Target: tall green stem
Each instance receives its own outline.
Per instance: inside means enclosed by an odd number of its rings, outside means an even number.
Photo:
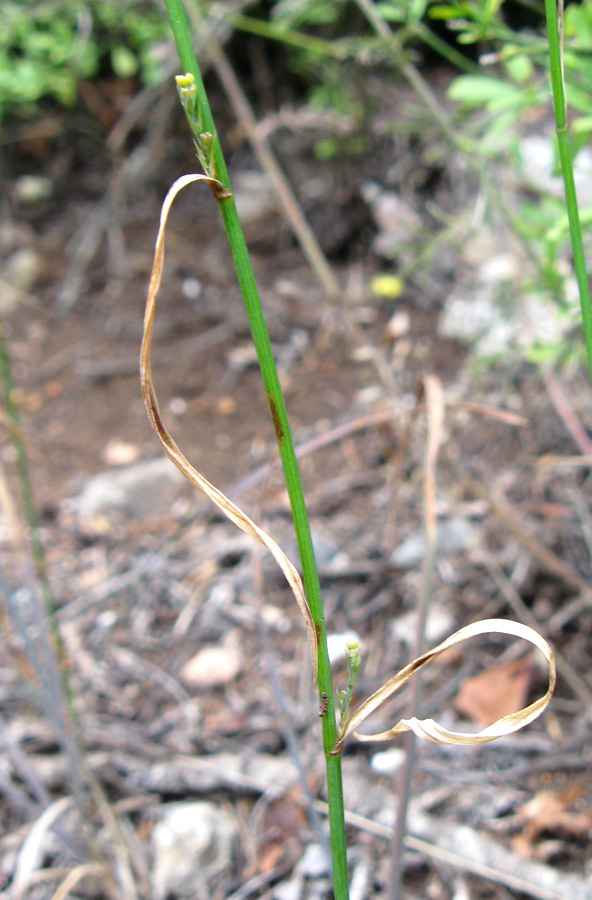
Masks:
[[[559,29],[556,0],[545,0],[552,88],[559,156],[565,188],[566,202],[576,277],[578,285],[590,376],[592,381],[592,310],[588,278],[573,170],[571,149],[568,130],[561,40]],[[561,18],[563,18],[563,0],[560,0],[561,6]]]
[[[306,595],[318,638],[318,680],[319,698],[327,696],[327,712],[322,718],[323,741],[326,763],[335,900],[348,900],[348,881],[341,767],[340,757],[328,755],[336,742],[336,726],[333,683],[327,647],[326,632],[320,587],[307,512],[286,410],[259,296],[244,237],[233,197],[219,203],[248,317],[269,405],[289,495],[301,560]],[[192,43],[181,0],[165,0],[183,71],[194,76],[203,128],[213,136],[213,155],[216,177],[231,192],[231,187],[225,162],[217,135]]]
[[[39,534],[39,527],[29,474],[26,450],[23,438],[18,407],[14,398],[14,387],[11,364],[4,336],[4,325],[0,320],[0,374],[7,416],[11,430],[11,437],[16,457],[16,465],[32,554],[50,625],[55,650],[57,654],[63,679],[67,683],[65,671],[64,651],[59,632],[54,599],[46,571],[45,555]]]

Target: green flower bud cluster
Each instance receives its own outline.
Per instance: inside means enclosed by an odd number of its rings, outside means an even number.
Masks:
[[[194,143],[197,155],[204,172],[208,177],[217,178],[214,160],[214,136],[209,132],[203,130],[202,119],[196,83],[192,73],[174,76],[179,97],[194,136]]]

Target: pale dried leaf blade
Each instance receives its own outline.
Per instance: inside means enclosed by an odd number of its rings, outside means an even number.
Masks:
[[[143,397],[151,424],[168,456],[191,483],[200,491],[238,527],[269,550],[283,572],[292,590],[306,624],[310,646],[315,680],[317,672],[318,645],[316,631],[306,599],[303,584],[299,573],[274,540],[221,492],[204,478],[188,461],[164,425],[153,384],[150,357],[157,297],[161,282],[164,260],[164,241],[167,221],[173,202],[180,191],[192,182],[203,181],[213,188],[222,188],[219,182],[199,173],[178,178],[168,192],[162,206],[159,229],[156,241],[153,265],[150,278],[144,322],[144,330],[140,361],[140,371]]]
[[[332,752],[339,753],[347,736],[353,732],[359,741],[382,741],[391,739],[404,732],[411,731],[421,738],[438,744],[473,745],[488,742],[516,731],[533,721],[544,711],[550,701],[556,683],[556,671],[553,653],[545,640],[535,631],[526,625],[502,619],[487,619],[462,628],[436,647],[426,652],[402,669],[362,704],[350,717]],[[448,731],[432,719],[419,720],[415,717],[401,720],[390,730],[376,734],[358,734],[355,730],[365,719],[411,678],[414,674],[450,648],[472,637],[490,633],[501,633],[521,638],[535,645],[543,654],[548,664],[549,682],[545,695],[519,711],[502,717],[476,734],[470,734]]]
[[[71,891],[79,881],[88,876],[98,876],[106,874],[103,866],[93,863],[83,864],[70,871],[52,896],[50,900],[66,900]]]
[[[425,461],[425,525],[426,537],[431,547],[435,549],[436,537],[436,521],[435,504],[436,482],[436,462],[442,438],[444,419],[444,396],[440,380],[434,376],[428,375],[424,380],[428,421],[428,436]]]
[[[429,468],[435,467],[438,451],[442,441],[442,434],[444,422],[444,396],[441,381],[433,375],[427,375],[424,380],[426,396],[426,401],[429,424],[428,453],[427,455]]]
[[[17,858],[15,873],[12,884],[12,896],[17,900],[24,896],[29,884],[41,866],[44,852],[43,846],[48,833],[58,819],[73,805],[74,801],[72,797],[61,797],[44,810],[29,832],[22,845]]]

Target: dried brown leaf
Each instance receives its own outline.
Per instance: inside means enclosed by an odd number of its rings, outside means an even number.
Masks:
[[[340,728],[338,739],[332,751],[334,755],[340,753],[347,736],[352,733],[359,741],[382,741],[391,739],[404,732],[411,731],[421,738],[438,744],[471,745],[488,742],[518,730],[538,717],[548,705],[554,690],[556,679],[555,661],[549,645],[537,632],[523,624],[501,619],[487,619],[462,628],[436,647],[421,655],[397,673],[363,703]],[[544,654],[549,670],[549,684],[546,694],[525,708],[502,717],[475,735],[449,731],[432,719],[421,720],[416,718],[402,719],[390,730],[376,734],[360,734],[355,731],[360,724],[408,681],[417,672],[450,648],[472,637],[490,633],[501,633],[525,639],[536,646]]]
[[[525,704],[532,678],[532,667],[528,660],[520,659],[503,666],[496,666],[464,681],[454,702],[456,709],[464,715],[483,725],[490,725],[496,720],[521,709]]]
[[[140,371],[143,397],[151,424],[166,453],[176,466],[195,487],[209,498],[224,515],[248,535],[266,547],[275,559],[288,581],[306,624],[310,646],[315,680],[317,672],[318,645],[316,631],[306,599],[302,580],[298,571],[273,539],[220,491],[203,477],[189,462],[166,428],[162,419],[153,383],[150,359],[156,303],[161,282],[164,260],[164,241],[167,221],[173,202],[180,191],[188,185],[197,182],[205,182],[212,190],[215,195],[226,190],[219,182],[202,174],[191,174],[177,179],[168,192],[162,207],[153,263],[149,284],[140,361]]]
[[[535,850],[535,844],[545,832],[563,837],[586,838],[592,833],[592,819],[589,810],[582,812],[573,811],[572,807],[581,794],[580,786],[572,785],[563,792],[541,791],[519,809],[517,816],[523,826],[523,831],[512,840],[512,846],[517,853],[525,858],[539,857],[540,846]]]

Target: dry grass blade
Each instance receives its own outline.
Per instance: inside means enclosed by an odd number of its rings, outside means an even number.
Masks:
[[[444,400],[441,382],[435,376],[427,376],[425,380],[425,387],[427,399],[428,427],[428,441],[426,449],[425,470],[425,483],[426,531],[431,542],[435,542],[436,536],[435,494],[436,488],[436,462],[440,445],[441,444],[444,419]]]
[[[316,632],[305,594],[300,574],[275,541],[219,490],[204,478],[188,461],[166,428],[161,416],[152,378],[150,356],[157,297],[161,282],[164,260],[164,242],[166,226],[171,207],[178,193],[189,184],[200,181],[205,182],[216,196],[225,197],[225,188],[216,180],[200,174],[182,176],[170,188],[162,206],[159,229],[156,241],[154,260],[150,279],[144,323],[144,331],[141,351],[140,368],[143,397],[150,421],[166,453],[185,477],[240,529],[267,548],[282,570],[291,588],[305,621],[308,633],[315,679],[316,682],[318,649]]]
[[[74,801],[72,797],[62,797],[46,809],[38,819],[25,839],[18,855],[12,886],[12,896],[17,900],[23,897],[31,880],[37,871],[41,863],[43,855],[43,843],[55,821],[59,818],[73,805]]]
[[[518,730],[536,719],[546,708],[554,691],[556,676],[554,656],[548,644],[537,632],[525,625],[502,619],[487,619],[462,628],[436,647],[423,654],[401,670],[365,701],[349,718],[339,736],[332,753],[340,753],[347,735],[353,732],[359,741],[382,741],[391,739],[404,732],[411,731],[419,737],[438,744],[471,745],[489,742]],[[510,635],[529,641],[543,653],[549,667],[549,682],[546,694],[520,711],[502,717],[476,734],[469,734],[447,730],[432,719],[420,720],[414,717],[400,720],[392,729],[376,734],[358,734],[355,730],[364,720],[407,682],[414,674],[450,648],[472,637],[490,633],[498,633]]]
[[[69,872],[66,877],[52,896],[50,900],[64,900],[79,881],[88,876],[101,876],[104,872],[103,867],[93,863],[81,865]]]

